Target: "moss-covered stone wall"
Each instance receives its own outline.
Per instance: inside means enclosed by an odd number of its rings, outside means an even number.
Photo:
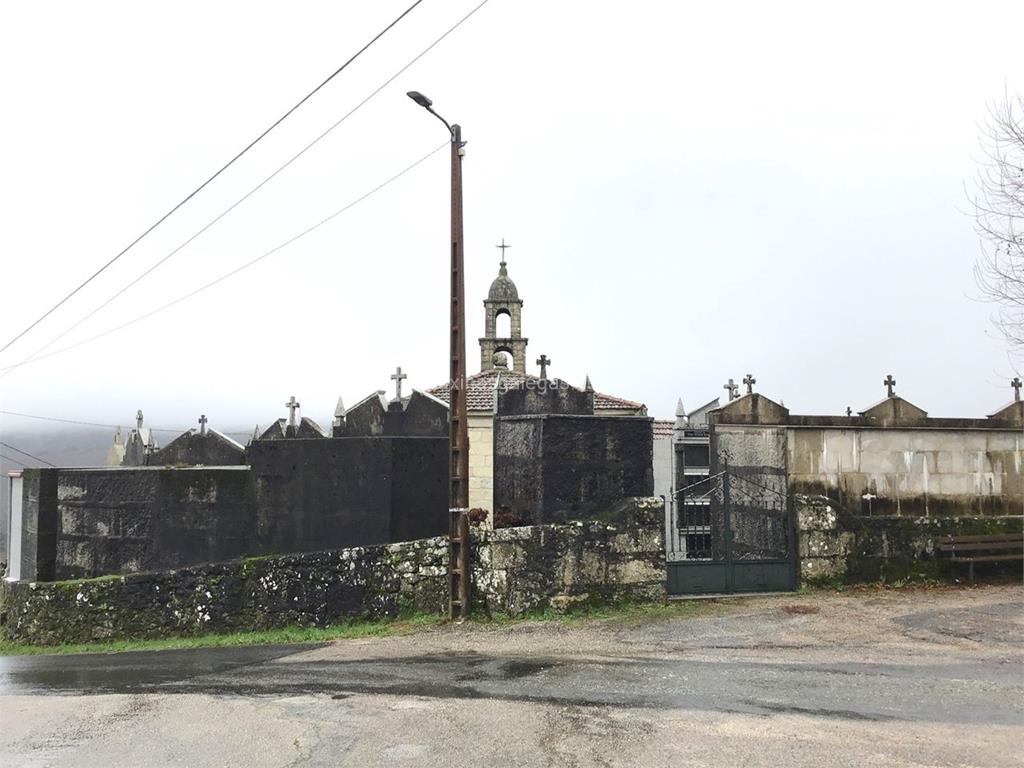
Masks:
[[[936,544],[944,535],[993,534],[1019,532],[1024,528],[1024,516],[940,516],[870,515],[856,514],[840,506],[835,500],[822,495],[794,494],[802,581],[809,583],[838,582],[891,581],[924,577],[943,577],[957,575],[956,566],[937,551]],[[1010,566],[1020,570],[1019,562]]]
[[[169,571],[56,582],[18,582],[7,587],[4,633],[12,641],[41,644],[77,643],[112,638],[148,638],[274,628],[292,625],[324,626],[353,618],[374,619],[414,612],[441,613],[447,608],[447,540],[441,537],[394,544],[293,555],[259,557]],[[637,499],[624,506],[613,520],[473,531],[474,602],[477,610],[517,614],[533,609],[618,600],[662,600],[666,596],[662,500]]]

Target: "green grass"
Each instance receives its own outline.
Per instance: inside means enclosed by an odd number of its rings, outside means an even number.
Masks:
[[[108,653],[130,651],[287,644],[313,644],[349,638],[406,634],[442,623],[442,617],[429,615],[417,615],[410,618],[372,622],[353,622],[322,628],[293,626],[279,629],[223,634],[211,634],[188,637],[173,637],[157,639],[121,640],[51,646],[27,645],[0,640],[0,656],[53,654]]]
[[[51,646],[27,645],[0,640],[0,656],[53,654],[112,653],[130,651],[287,644],[312,644],[363,637],[405,635],[444,624],[446,620],[436,615],[418,614],[405,618],[372,622],[357,621],[324,628],[300,627],[296,626],[271,630],[143,640],[120,640]],[[561,613],[549,608],[514,616],[499,613],[488,619],[478,612],[468,623],[472,628],[499,629],[529,621],[558,622],[570,628],[578,628],[593,620],[627,622],[691,617],[720,612],[727,601],[708,600],[645,604],[629,603],[579,605]]]

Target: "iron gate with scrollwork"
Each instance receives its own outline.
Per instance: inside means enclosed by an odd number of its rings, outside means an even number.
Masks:
[[[788,495],[765,482],[762,475],[741,471],[725,470],[688,485],[675,493],[674,503],[670,505],[666,535],[666,548],[669,595],[780,591],[794,590],[797,583],[797,558],[792,504]]]

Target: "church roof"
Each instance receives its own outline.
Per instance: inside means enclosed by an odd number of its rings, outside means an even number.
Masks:
[[[467,409],[471,411],[491,411],[494,406],[494,393],[497,386],[499,377],[504,384],[513,386],[525,380],[540,381],[539,377],[529,374],[523,374],[505,369],[492,369],[467,377]],[[594,411],[620,411],[637,412],[645,408],[644,404],[622,398],[594,392]],[[427,393],[447,404],[449,403],[449,389],[447,384],[428,388]]]
[[[502,302],[519,300],[517,289],[514,282],[508,276],[506,263],[502,260],[499,270],[499,274],[491,284],[488,294],[488,301],[497,301]]]

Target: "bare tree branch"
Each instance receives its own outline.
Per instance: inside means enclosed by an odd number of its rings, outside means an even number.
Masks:
[[[984,299],[996,305],[995,325],[1013,349],[1024,350],[1024,97],[1006,94],[1002,101],[991,106],[986,124],[981,129],[980,145],[984,156],[976,178],[976,192],[971,201],[976,230],[982,242],[982,251],[974,266],[975,279]]]

